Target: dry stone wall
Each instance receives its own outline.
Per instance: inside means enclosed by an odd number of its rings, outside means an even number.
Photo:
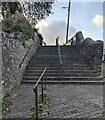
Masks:
[[[27,63],[35,51],[39,44],[38,43],[38,39],[37,34],[35,34],[35,38],[33,41],[32,39],[25,41],[22,40],[25,39],[21,36],[15,36],[14,34],[2,33],[2,83],[1,81],[2,85],[3,94],[7,91],[9,90],[19,83],[20,83],[22,76],[22,74],[24,71]],[[34,45],[32,46],[36,45],[30,52],[27,57],[24,63],[23,64],[22,68],[19,68],[19,66],[30,46],[33,42]]]

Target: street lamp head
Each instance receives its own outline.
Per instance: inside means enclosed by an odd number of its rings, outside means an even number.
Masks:
[[[68,7],[62,7],[62,9],[66,9]]]

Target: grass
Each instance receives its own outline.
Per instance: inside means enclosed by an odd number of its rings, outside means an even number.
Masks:
[[[42,95],[39,96],[39,99],[38,104],[44,104],[45,105],[47,101],[47,94],[44,94],[43,97],[43,102],[42,99]]]
[[[12,103],[10,99],[11,95],[8,91],[4,96],[2,100],[2,110],[4,115],[8,110],[9,112],[9,108],[12,104]]]
[[[7,91],[2,99],[2,101],[0,101],[1,102],[0,105],[2,108],[3,114],[6,114],[6,112],[11,111],[9,109],[12,104],[11,99],[12,93],[16,90],[19,85],[20,84],[15,84],[17,85],[14,85],[10,91]]]
[[[43,102],[42,99],[42,95],[39,96],[38,103],[38,110],[39,108],[38,112],[39,118],[45,109],[45,106],[48,100],[47,94],[44,94],[43,97]],[[32,115],[32,120],[35,120],[36,118],[36,111],[34,107]]]
[[[34,108],[32,115],[32,120],[35,120],[36,119],[36,115],[35,112],[36,112]]]

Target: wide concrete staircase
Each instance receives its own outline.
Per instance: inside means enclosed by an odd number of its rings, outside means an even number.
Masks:
[[[47,83],[101,83],[103,82],[101,76],[100,78],[99,73],[97,73],[93,70],[92,70],[90,65],[84,57],[80,55],[75,46],[60,46],[60,50],[61,54],[62,65],[60,65],[58,51],[58,47],[56,46],[40,46],[37,51],[32,57],[26,68],[25,72],[23,75],[22,83],[36,83],[42,72],[43,72],[44,68],[47,68],[44,79],[46,78]]]

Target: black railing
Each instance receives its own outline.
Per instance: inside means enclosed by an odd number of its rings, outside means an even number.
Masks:
[[[84,43],[85,45],[88,49],[91,54],[94,54],[94,52],[92,48],[90,47],[89,46],[86,42]]]
[[[93,69],[95,69],[93,70],[99,73],[101,72],[102,62],[103,48],[103,42],[98,40],[99,41],[94,41],[90,38],[86,38],[82,43],[81,48],[81,53],[86,57],[92,68]]]
[[[105,48],[103,51],[103,62],[105,62]]]
[[[21,68],[25,60],[28,55],[29,52],[34,44],[31,44],[29,48],[24,57],[22,60],[22,61],[19,66],[19,68]]]
[[[58,43],[58,49],[59,61],[60,66],[62,66],[62,61],[61,54],[60,45]]]
[[[39,83],[41,82],[41,89],[42,95],[41,93],[42,98],[42,102],[43,102],[44,96],[44,91],[43,93],[44,89],[44,83],[45,83],[45,90],[46,88],[46,75],[45,78],[45,82],[43,80],[43,78],[45,74],[47,69],[45,68],[42,73],[34,87],[33,90],[35,94],[35,109],[36,115],[36,119],[38,119],[38,89],[37,88]]]
[[[90,64],[93,66],[94,56],[94,50],[85,42],[84,41],[85,49],[87,48],[87,52],[90,54],[86,54],[85,52],[85,54]]]
[[[43,41],[44,46],[46,46],[46,42]]]
[[[58,44],[58,51],[59,63],[59,76],[61,80],[62,70],[62,60],[60,47],[59,42]]]
[[[81,54],[86,58],[88,63],[91,65],[91,66],[93,70],[94,64],[94,41],[90,38],[86,38],[86,39],[82,41],[80,48],[80,54]]]
[[[105,77],[105,50],[104,48],[103,59],[103,63],[102,66],[103,64],[102,68],[103,67],[102,71],[102,75],[104,79]]]

